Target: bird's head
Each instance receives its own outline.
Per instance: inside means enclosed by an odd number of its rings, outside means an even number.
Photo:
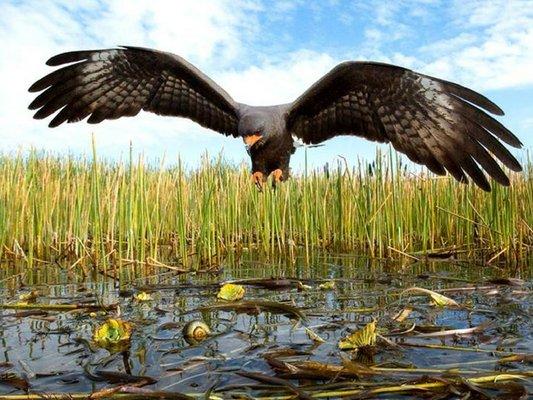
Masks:
[[[268,116],[261,112],[254,112],[243,115],[240,119],[238,127],[239,134],[242,138],[246,147],[248,154],[254,148],[260,147],[265,141],[269,131],[268,126]]]

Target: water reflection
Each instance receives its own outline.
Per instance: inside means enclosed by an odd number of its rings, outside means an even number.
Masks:
[[[213,388],[230,388],[250,380],[235,373],[244,370],[274,375],[271,360],[284,353],[283,361],[311,360],[337,365],[343,362],[336,344],[352,330],[374,319],[385,329],[393,314],[401,310],[408,300],[398,295],[406,288],[413,286],[450,290],[449,294],[465,309],[441,309],[426,306],[427,301],[415,300],[410,322],[422,326],[438,326],[448,329],[466,328],[493,321],[492,329],[477,335],[428,339],[408,339],[412,343],[480,347],[480,352],[455,351],[405,346],[393,336],[389,339],[398,345],[381,348],[372,360],[375,365],[427,368],[437,368],[441,365],[489,361],[467,367],[474,372],[492,371],[496,368],[514,370],[526,369],[526,363],[494,365],[494,355],[486,350],[527,353],[533,345],[531,315],[531,286],[491,285],[490,278],[508,276],[529,279],[530,269],[510,271],[477,268],[461,263],[400,264],[349,255],[316,255],[306,260],[281,257],[276,260],[262,260],[250,255],[228,260],[217,274],[179,275],[164,270],[144,276],[137,268],[122,271],[121,283],[101,275],[89,277],[75,271],[46,265],[28,273],[21,266],[0,269],[0,287],[3,303],[16,302],[20,295],[31,290],[39,291],[38,303],[51,304],[97,304],[118,305],[118,311],[90,313],[82,308],[65,312],[41,310],[0,310],[0,373],[4,374],[4,384],[0,383],[0,393],[25,393],[5,378],[8,372],[30,383],[30,392],[66,393],[87,393],[120,383],[135,383],[144,376],[154,378],[154,383],[146,387],[152,390],[204,393]],[[295,306],[303,310],[308,318],[305,322],[289,318],[285,314],[251,309],[246,313],[216,309],[197,309],[215,303],[218,283],[226,280],[248,278],[268,278],[273,276],[296,278],[311,286],[312,290],[298,291],[296,286],[280,290],[246,285],[246,298],[273,301]],[[94,326],[117,314],[135,326],[129,351],[110,354],[107,350],[95,348],[90,342]],[[183,339],[182,328],[187,322],[195,319],[204,321],[214,333],[206,340],[192,346]],[[149,302],[135,302],[131,294],[140,290],[149,291],[154,299]],[[321,279],[336,279],[336,290],[328,291],[316,289]],[[309,327],[327,342],[321,344],[313,343],[304,328]],[[462,290],[475,284],[486,285],[486,289]]]

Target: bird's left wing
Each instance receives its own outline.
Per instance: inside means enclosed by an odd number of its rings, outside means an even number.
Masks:
[[[227,135],[237,136],[238,113],[236,104],[232,98],[212,80],[184,59],[176,55],[155,50],[135,47],[125,47],[113,49],[77,51],[60,54],[49,59],[47,64],[51,66],[69,64],[51,73],[34,83],[30,88],[30,92],[44,91],[30,104],[29,109],[38,109],[33,118],[42,119],[60,110],[50,123],[51,128],[66,122],[76,122],[88,117],[88,123],[98,123],[106,119],[116,119],[123,116],[133,116],[144,110],[161,115],[186,117],[205,127]]]
[[[389,142],[399,151],[405,154],[414,162],[425,165],[433,172],[442,175],[447,171],[458,180],[467,181],[465,173],[469,175],[477,185],[486,190],[490,190],[490,186],[479,166],[486,170],[496,181],[504,185],[510,184],[508,178],[490,153],[512,170],[521,171],[520,164],[498,139],[512,146],[520,147],[521,143],[516,136],[481,109],[502,116],[503,111],[484,96],[460,85],[417,73],[407,69],[387,64],[368,62],[346,62],[340,64],[313,85],[290,106],[287,116],[287,127],[289,132],[301,139],[304,143],[318,143],[339,135],[354,135],[378,142]]]

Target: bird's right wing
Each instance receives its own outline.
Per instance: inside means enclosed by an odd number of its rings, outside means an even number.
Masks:
[[[149,49],[133,47],[88,51],[76,51],[56,55],[46,62],[51,66],[69,64],[51,73],[34,83],[30,88],[30,92],[42,91],[29,106],[30,109],[38,109],[33,118],[42,119],[60,110],[50,122],[49,127],[55,127],[64,122],[76,122],[88,117],[88,123],[98,123],[104,120],[137,115],[141,109],[162,115],[187,117],[205,127],[227,135],[238,136],[237,127],[238,122],[237,105],[231,97],[211,79],[181,57],[172,54]]]
[[[520,164],[498,139],[518,148],[522,145],[514,134],[482,110],[501,115],[503,111],[485,97],[465,87],[393,65],[368,62],[346,62],[340,64],[304,92],[290,107],[287,117],[287,130],[306,143],[319,143],[338,135],[354,135],[381,142],[389,142],[413,161],[425,165],[436,174],[443,174],[447,171],[460,181],[466,181],[466,172],[483,190],[490,190],[490,186],[479,166],[486,170],[495,180],[504,185],[508,185],[510,181],[490,153],[511,169],[517,171],[521,170]]]

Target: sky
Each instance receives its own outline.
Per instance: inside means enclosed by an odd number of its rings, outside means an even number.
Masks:
[[[180,157],[189,166],[195,166],[206,152],[214,157],[220,153],[230,162],[250,162],[240,139],[228,138],[185,119],[159,116],[142,111],[138,116],[90,125],[85,123],[65,124],[53,129],[47,127],[48,121],[33,120],[27,106],[34,96],[26,90],[35,80],[52,71],[44,62],[53,55],[65,51],[114,47],[118,45],[144,46],[179,54],[213,78],[237,101],[254,105],[264,105],[290,102],[339,62],[347,60],[371,60],[396,64],[467,86],[486,95],[505,111],[506,115],[498,118],[522,140],[525,149],[533,150],[533,0],[384,0],[323,0],[314,2],[303,0],[182,0],[176,1],[154,0],[0,0],[0,81],[2,89],[0,96],[0,152],[13,153],[33,148],[59,154],[90,155],[91,134],[95,137],[99,155],[111,159],[120,159],[128,154],[130,145],[149,160],[165,159],[170,165]],[[388,145],[378,145],[355,137],[340,137],[326,142],[324,146],[307,150],[309,167],[320,167],[326,163],[335,164],[343,157],[352,161],[358,158],[372,159],[378,146],[386,150]],[[291,163],[295,170],[304,166],[304,150],[298,150]],[[524,160],[525,150],[516,150],[514,154]]]

